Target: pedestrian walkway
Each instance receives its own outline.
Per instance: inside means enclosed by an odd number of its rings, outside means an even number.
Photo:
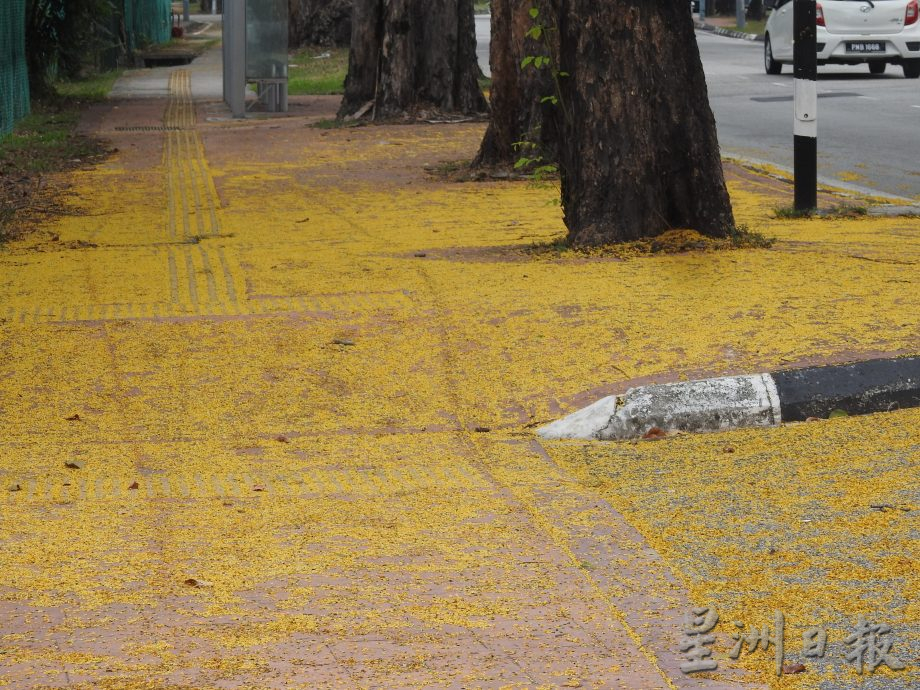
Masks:
[[[686,613],[717,596],[726,616],[742,610],[747,593],[771,603],[749,580],[707,591],[698,556],[722,579],[716,546],[701,539],[691,553],[675,557],[668,513],[685,505],[679,481],[658,459],[681,454],[680,438],[639,447],[653,475],[630,475],[631,486],[610,487],[610,474],[635,447],[537,442],[532,429],[593,397],[640,381],[917,350],[920,317],[912,296],[920,253],[917,219],[842,219],[823,224],[777,219],[763,228],[781,239],[775,250],[657,255],[562,253],[550,243],[563,229],[551,190],[513,183],[453,184],[423,170],[473,155],[483,130],[480,124],[323,129],[309,126],[336,111],[330,99],[302,99],[291,116],[234,121],[194,89],[204,64],[142,77],[166,83],[166,97],[122,99],[93,113],[88,123],[119,149],[109,161],[69,178],[78,212],[0,250],[0,544],[0,687],[5,688],[724,688],[761,687],[756,662],[731,661],[721,637],[716,673],[684,674],[680,649]],[[758,223],[782,201],[783,183],[733,167],[731,186],[739,222]],[[764,436],[733,439],[739,457],[757,457]],[[821,446],[823,434],[810,425],[795,441],[801,450]],[[903,602],[886,611],[895,627],[909,618]],[[721,503],[695,484],[695,493],[718,516]],[[916,447],[901,439],[902,463],[916,459]],[[905,537],[907,526],[888,516],[892,538]],[[881,450],[865,437],[858,446],[866,458]],[[750,547],[739,540],[731,554],[742,560]],[[902,650],[919,639],[903,626]],[[916,429],[916,410],[899,422]],[[879,443],[892,447],[893,426]]]

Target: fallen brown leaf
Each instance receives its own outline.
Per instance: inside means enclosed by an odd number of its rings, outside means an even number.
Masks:
[[[656,426],[651,428],[642,438],[648,440],[653,440],[662,438],[668,435],[666,432],[660,428]]]
[[[783,665],[782,670],[783,674],[789,675],[794,674],[803,673],[806,671],[806,667],[800,663],[796,663],[794,664],[787,664]]]
[[[262,492],[267,491],[265,487],[261,485],[257,485],[253,486],[252,490],[258,492]]]
[[[193,587],[200,588],[204,588],[211,587],[213,583],[195,578],[189,578],[184,580],[184,584]]]
[[[139,484],[136,480],[127,488],[130,490],[135,490],[139,489]]]
[[[288,443],[290,442],[288,438],[284,435],[280,435],[274,439],[278,442],[284,443]]]
[[[74,460],[64,461],[64,466],[69,469],[83,469],[84,463]]]
[[[74,414],[70,416],[65,418],[66,421],[81,421],[81,418],[79,414]]]

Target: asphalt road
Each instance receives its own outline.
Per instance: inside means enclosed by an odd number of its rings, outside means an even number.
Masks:
[[[826,66],[819,68],[819,176],[823,182],[920,200],[920,80],[905,80],[899,66],[890,66],[883,76],[870,75],[866,66]],[[711,104],[717,121],[719,137],[724,155],[765,162],[791,170],[793,162],[793,82],[790,66],[779,76],[765,75],[762,65],[763,44],[698,32],[697,37],[706,73]],[[477,16],[478,55],[483,69],[488,75],[489,16]]]
[[[819,97],[818,118],[819,172],[822,179],[833,183],[867,188],[888,194],[920,200],[920,80],[905,80],[900,66],[890,66],[883,76],[870,75],[866,66],[819,66],[818,93]],[[785,67],[782,76],[768,76],[762,68],[762,44],[697,32],[697,38],[706,73],[711,104],[716,118],[723,154],[765,161],[787,168],[792,168],[793,84],[791,67]]]

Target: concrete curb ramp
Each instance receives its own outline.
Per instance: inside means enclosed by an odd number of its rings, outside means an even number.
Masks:
[[[625,394],[608,396],[583,409],[538,430],[539,436],[546,439],[580,439],[621,440],[642,438],[657,428],[663,432],[694,432],[717,431],[748,427],[772,427],[784,422],[804,421],[810,418],[825,418],[833,414],[859,415],[920,406],[920,357],[906,357],[752,375],[715,378],[698,381],[645,386],[628,390]]]

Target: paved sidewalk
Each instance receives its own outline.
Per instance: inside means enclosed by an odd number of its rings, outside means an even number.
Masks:
[[[679,670],[683,617],[690,607],[714,600],[692,557],[710,558],[707,540],[676,556],[666,500],[680,483],[655,456],[687,458],[672,439],[644,447],[663,494],[626,472],[633,494],[610,477],[633,447],[537,443],[532,428],[592,398],[634,382],[917,350],[920,319],[916,301],[917,219],[843,219],[826,223],[763,219],[784,200],[785,183],[733,167],[730,180],[738,219],[781,238],[774,250],[639,256],[559,253],[548,244],[563,229],[552,191],[513,183],[451,184],[422,172],[423,167],[473,156],[482,125],[318,129],[307,125],[334,114],[335,99],[299,99],[293,117],[228,121],[222,103],[195,100],[200,66],[146,75],[147,83],[166,83],[167,98],[134,98],[96,109],[86,123],[119,148],[113,159],[69,179],[79,212],[0,250],[0,544],[0,688],[726,688],[759,687],[770,674],[727,658],[729,626],[719,632],[717,672],[690,676]],[[725,627],[751,591],[765,607],[771,599],[746,581],[732,596],[720,578]],[[904,416],[906,464],[916,461],[916,414]],[[824,441],[810,424],[796,439],[801,449]],[[890,604],[889,623],[905,621],[913,604]],[[757,435],[732,441],[756,462]],[[743,561],[747,547],[739,541],[732,556]],[[886,527],[903,538],[905,523]]]

